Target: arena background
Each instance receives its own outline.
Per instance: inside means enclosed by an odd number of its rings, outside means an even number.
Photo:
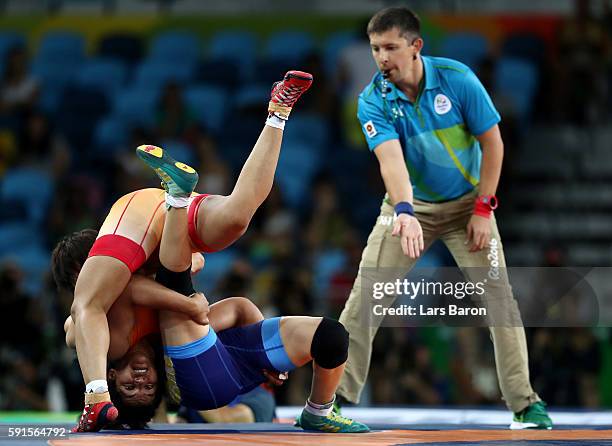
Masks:
[[[188,1],[0,0],[0,69],[3,73],[0,102],[0,406],[5,421],[21,412],[52,412],[41,419],[74,420],[82,405],[82,382],[75,354],[64,346],[62,325],[70,307],[70,297],[58,295],[49,274],[49,254],[61,236],[85,227],[98,227],[112,202],[124,193],[158,183],[134,156],[134,148],[141,143],[156,143],[200,170],[200,192],[228,194],[264,122],[270,86],[289,68],[312,72],[316,82],[297,107],[287,126],[274,189],[245,236],[229,250],[206,256],[207,264],[196,285],[213,301],[229,295],[248,295],[267,315],[324,314],[337,317],[350,290],[367,234],[375,220],[384,190],[375,157],[367,150],[354,112],[356,95],[374,71],[363,30],[368,16],[389,2],[378,1],[296,2],[235,0],[226,2]],[[608,1],[437,1],[407,2],[422,15],[426,54],[446,56],[465,62],[477,72],[501,112],[506,154],[498,196],[502,204],[497,214],[509,266],[609,266],[612,262],[612,95],[612,12]],[[502,407],[487,330],[441,327],[380,330],[363,405],[456,406]],[[552,408],[612,408],[612,348],[610,328],[527,328],[533,387]],[[308,370],[296,370],[276,395],[279,405],[302,405],[310,380]],[[435,245],[420,262],[429,266],[453,263],[443,245]],[[585,4],[590,14],[578,13]]]

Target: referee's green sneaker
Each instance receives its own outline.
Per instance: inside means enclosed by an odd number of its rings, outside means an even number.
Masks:
[[[331,433],[364,433],[370,431],[369,427],[362,423],[353,420],[349,418],[338,415],[333,412],[326,416],[320,416],[312,414],[304,409],[301,414],[297,417],[295,425],[307,431],[315,431]]]
[[[160,147],[151,145],[142,145],[137,147],[136,152],[137,156],[156,172],[169,195],[175,197],[189,197],[197,185],[198,179],[198,173],[191,167],[172,158],[165,150]]]
[[[553,423],[546,409],[546,404],[541,401],[532,404],[520,412],[514,413],[513,421],[510,427],[511,430],[530,429],[552,429]]]

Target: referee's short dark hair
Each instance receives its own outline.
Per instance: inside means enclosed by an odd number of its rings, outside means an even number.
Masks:
[[[413,11],[405,7],[390,7],[377,12],[370,20],[367,27],[367,35],[380,34],[396,28],[400,31],[400,35],[408,40],[412,40],[417,37],[421,37],[420,28],[420,19]]]

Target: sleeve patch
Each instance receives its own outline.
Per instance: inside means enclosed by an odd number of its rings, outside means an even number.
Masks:
[[[377,131],[371,119],[364,124],[363,125],[364,128],[366,133],[369,138],[372,138],[377,135]]]

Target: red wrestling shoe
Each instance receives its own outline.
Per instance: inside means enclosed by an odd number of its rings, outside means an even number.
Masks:
[[[91,401],[85,403],[84,409],[77,426],[70,431],[74,433],[81,432],[97,432],[117,419],[118,415],[118,410],[110,400],[109,392],[101,394],[86,394],[86,399]]]
[[[313,81],[313,76],[309,73],[298,71],[288,71],[285,75],[282,81],[276,82],[273,86],[271,93],[271,99],[268,108],[268,112],[283,120],[287,120],[294,104],[297,100],[311,85]]]

